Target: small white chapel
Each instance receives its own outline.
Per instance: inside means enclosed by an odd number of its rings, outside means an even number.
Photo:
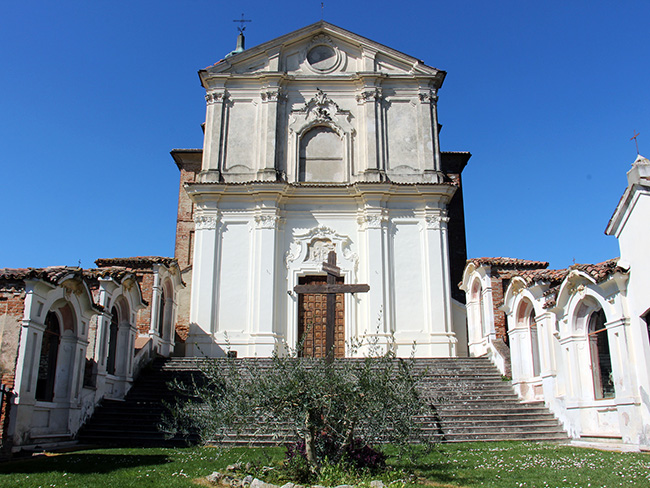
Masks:
[[[508,258],[477,258],[468,260],[460,286],[467,293],[468,343],[470,355],[490,357],[504,375],[511,376],[514,389],[524,401],[543,401],[562,423],[569,436],[582,442],[630,446],[650,450],[650,293],[650,256],[648,252],[650,211],[650,160],[638,155],[627,175],[628,185],[604,232],[619,239],[620,257],[595,264],[575,264],[566,269],[548,270],[548,263]]]

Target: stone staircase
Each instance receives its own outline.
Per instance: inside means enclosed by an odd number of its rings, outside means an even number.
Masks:
[[[439,442],[496,441],[502,440],[565,441],[569,439],[560,424],[541,402],[521,403],[508,382],[504,381],[494,366],[486,358],[428,358],[415,360],[414,369],[425,397],[429,398],[434,408],[433,414],[417,418],[427,436]],[[163,403],[172,403],[178,395],[166,385],[174,379],[181,381],[200,379],[200,366],[203,362],[224,360],[188,358],[174,358],[169,360],[157,359],[140,376],[123,401],[105,400],[78,435],[79,441],[88,444],[113,445],[176,445],[187,441],[179,437],[166,440],[158,427],[166,408]],[[229,441],[233,444],[271,445],[290,435],[287,427],[278,425],[274,435],[258,433],[253,424],[250,430]],[[254,361],[257,368],[271,367],[270,359],[239,359],[242,363]],[[197,440],[197,436],[190,436],[190,441]]]

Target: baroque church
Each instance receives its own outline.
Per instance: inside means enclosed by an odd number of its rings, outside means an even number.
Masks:
[[[505,258],[467,259],[461,174],[471,154],[441,150],[437,101],[446,73],[415,58],[323,21],[246,50],[241,33],[236,50],[199,73],[206,100],[203,149],[175,149],[170,153],[180,172],[175,257],[100,258],[93,269],[64,267],[0,269],[0,431],[3,450],[69,445],[103,399],[123,399],[140,372],[155,357],[268,357],[273,353],[344,357],[363,355],[367,350],[351,345],[370,342],[394,349],[399,356],[436,357],[489,356],[524,401],[544,401],[574,438],[607,438],[639,447],[650,447],[650,345],[647,325],[649,264],[642,245],[650,204],[649,161],[637,158],[627,190],[606,231],[621,242],[621,259],[562,270],[547,270],[547,263]]]

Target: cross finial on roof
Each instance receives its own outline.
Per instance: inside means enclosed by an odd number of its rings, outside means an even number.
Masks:
[[[324,20],[324,2],[321,2],[321,20]]]
[[[232,21],[240,23],[240,26],[237,27],[240,34],[244,34],[243,33],[245,29],[245,23],[250,22],[252,22],[252,20],[248,20],[244,18],[244,14],[242,12],[242,16],[241,19],[235,20]]]
[[[639,151],[637,138],[640,134],[635,131],[633,131],[634,134],[632,138],[630,138],[630,140],[634,140],[635,142],[636,147],[637,155],[639,155]]]

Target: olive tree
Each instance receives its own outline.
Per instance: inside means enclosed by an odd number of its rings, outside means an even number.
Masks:
[[[304,453],[311,470],[317,473],[325,457],[336,462],[356,447],[389,443],[403,446],[420,438],[420,429],[414,418],[427,410],[413,375],[413,359],[398,359],[391,348],[380,353],[378,347],[370,346],[371,353],[362,358],[339,360],[300,357],[296,352],[285,355],[274,354],[269,360],[227,358],[200,362],[203,379],[181,387],[185,399],[175,404],[170,424],[174,432],[198,432],[203,442],[221,442],[228,438],[271,434],[278,444],[298,439],[304,442]]]

